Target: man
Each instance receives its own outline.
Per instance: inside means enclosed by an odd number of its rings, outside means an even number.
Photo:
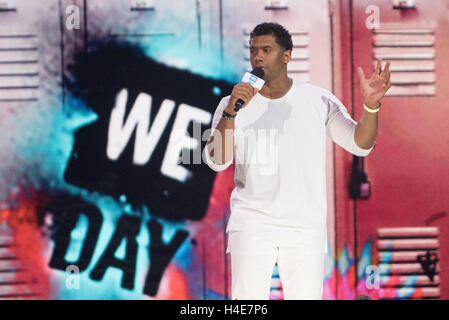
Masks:
[[[388,61],[384,71],[380,71],[382,61],[378,61],[376,71],[370,79],[366,79],[362,69],[358,68],[362,93],[365,99],[364,112],[360,122],[356,123],[349,115],[342,103],[329,91],[307,83],[296,83],[287,76],[287,65],[290,60],[293,46],[290,33],[277,23],[263,23],[256,26],[250,35],[250,57],[252,67],[261,67],[265,74],[265,84],[259,92],[247,83],[237,84],[230,95],[220,101],[213,118],[212,133],[203,153],[204,160],[215,171],[223,171],[235,160],[235,187],[230,198],[231,214],[227,229],[229,233],[227,253],[231,253],[232,299],[268,299],[273,268],[277,264],[285,299],[322,299],[325,254],[327,250],[326,224],[325,134],[350,153],[363,157],[368,155],[373,148],[377,132],[378,114],[381,100],[391,85]],[[239,98],[246,102],[240,111],[234,112],[234,105]]]

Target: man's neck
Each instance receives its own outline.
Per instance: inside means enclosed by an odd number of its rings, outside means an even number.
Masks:
[[[283,97],[290,89],[292,85],[292,79],[285,74],[280,77],[266,82],[265,84],[259,92],[262,95],[267,98],[271,99],[275,99]]]

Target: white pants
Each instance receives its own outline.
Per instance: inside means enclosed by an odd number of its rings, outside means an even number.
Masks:
[[[258,232],[234,231],[229,231],[228,251],[231,255],[232,299],[245,300],[269,300],[272,275],[276,261],[278,265],[279,276],[282,284],[284,299],[289,300],[322,300],[324,271],[324,239],[321,233],[306,228],[302,229]]]

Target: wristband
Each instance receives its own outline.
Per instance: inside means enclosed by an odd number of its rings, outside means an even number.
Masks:
[[[379,105],[378,108],[374,109],[370,108],[365,104],[364,105],[364,109],[370,113],[375,113],[379,112],[379,111],[381,107],[381,103],[379,101]]]
[[[222,117],[223,117],[228,120],[232,120],[236,118],[235,117],[237,116],[237,114],[233,115],[230,114],[225,111],[223,111]]]

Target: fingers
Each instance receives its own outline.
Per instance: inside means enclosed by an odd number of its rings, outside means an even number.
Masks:
[[[244,85],[242,84],[238,84],[240,85],[236,85],[233,91],[234,91],[234,95],[237,99],[241,99],[247,102],[250,96],[248,88]]]
[[[392,62],[388,61],[384,69],[381,73],[380,75],[383,76],[381,75],[386,75],[389,71],[389,70],[391,63]]]
[[[388,61],[385,67],[385,68],[380,75],[382,77],[387,81],[385,82],[388,82],[390,74],[389,68],[390,68],[391,63],[392,62]]]
[[[254,87],[252,87],[249,83],[245,83],[244,86],[245,93],[247,97],[247,100],[244,101],[247,103],[253,98],[255,94],[254,91]]]
[[[381,73],[382,60],[380,59],[377,60],[377,65],[375,70],[375,74],[378,75],[382,74]]]
[[[250,84],[246,83],[241,83],[243,84],[237,84],[234,88],[231,95],[232,95],[232,100],[236,101],[239,99],[243,100],[245,103],[242,107],[246,106],[256,93],[255,90]]]
[[[383,82],[383,86],[384,90],[389,90],[390,87],[391,89],[391,82],[390,78],[391,74],[390,69],[391,63],[392,62],[388,61],[385,67],[385,68],[380,75],[380,79],[381,78]]]
[[[380,58],[378,61],[377,59],[377,64],[374,77],[377,75],[379,79],[383,81],[384,87],[391,87],[391,83],[390,79],[391,75],[390,67],[391,65],[391,61],[387,61],[387,62],[383,71],[381,67],[382,65],[382,61]]]
[[[386,83],[388,83],[390,80],[391,73],[389,72],[387,73],[386,74],[384,78]]]

